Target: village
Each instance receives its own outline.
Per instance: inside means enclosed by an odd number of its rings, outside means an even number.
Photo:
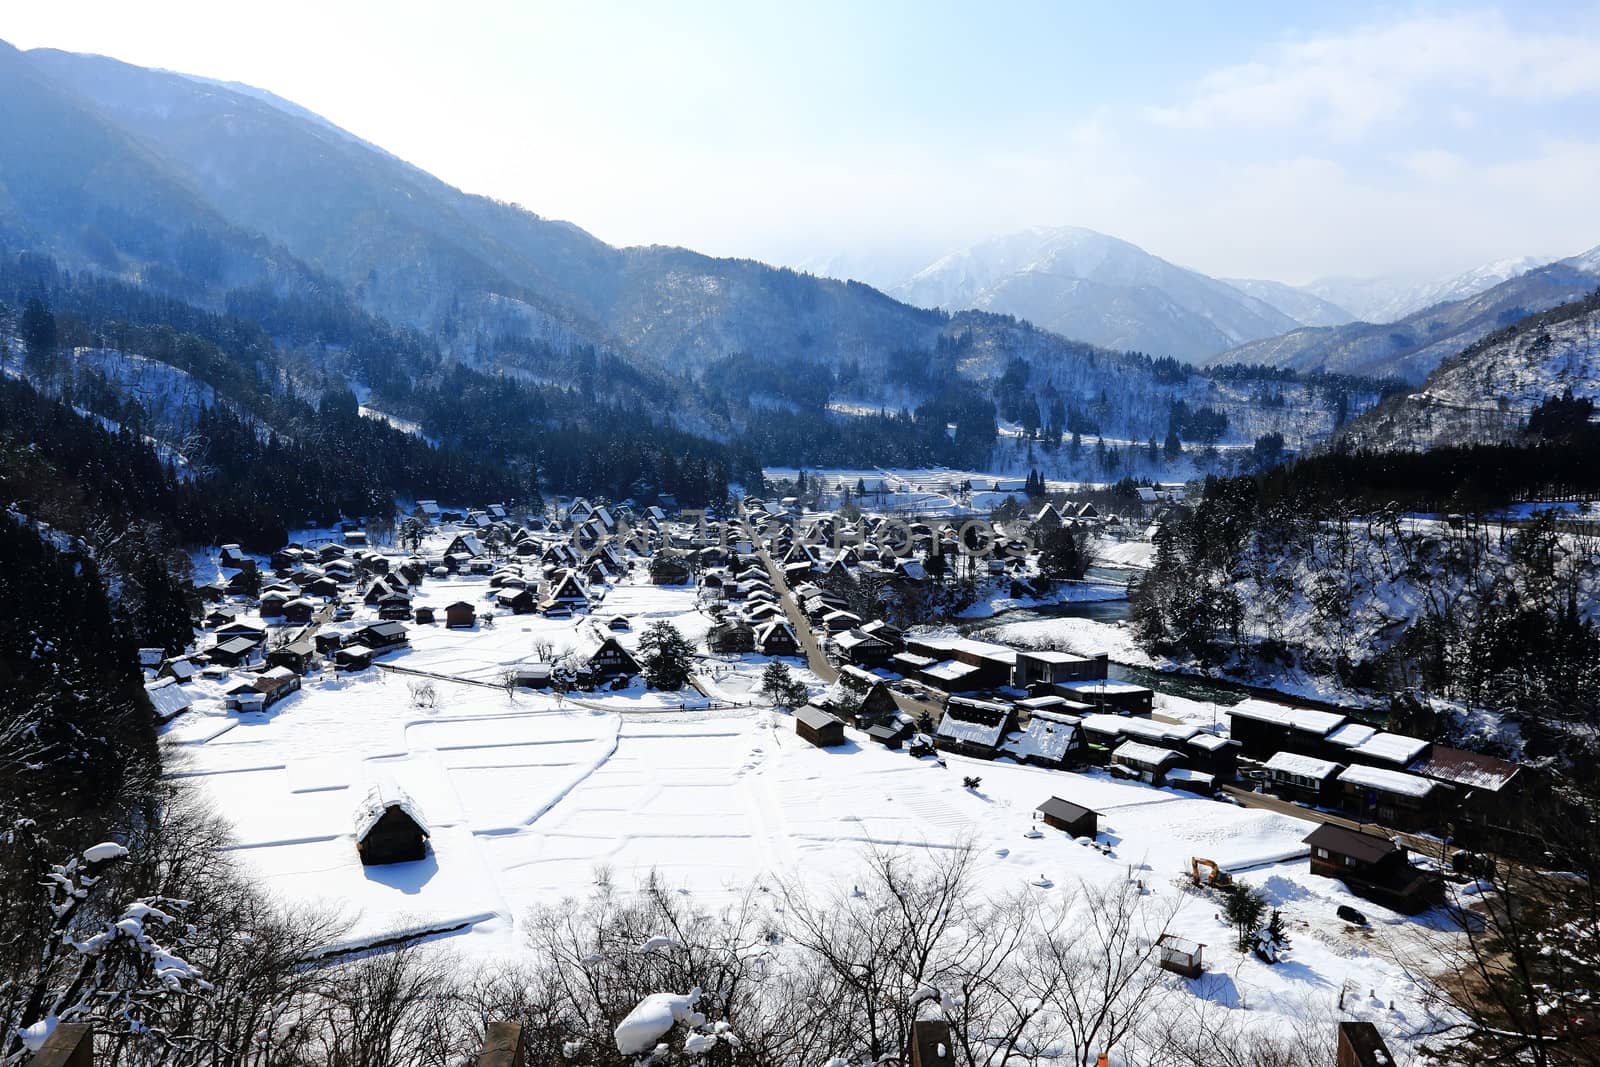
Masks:
[[[785,871],[847,879],[861,847],[938,848],[976,842],[990,858],[990,878],[1046,888],[1076,879],[1122,879],[1195,895],[1162,954],[1163,965],[1210,997],[1246,1000],[1239,957],[1221,956],[1211,896],[1249,877],[1304,931],[1295,952],[1332,990],[1385,988],[1384,1005],[1407,1003],[1406,979],[1373,958],[1374,942],[1433,928],[1447,881],[1467,882],[1475,855],[1446,840],[1488,842],[1531,772],[1515,764],[1402,736],[1335,711],[1253,698],[1203,717],[1194,704],[1114,678],[1106,653],[1014,648],[935,626],[895,627],[840,591],[859,585],[914,598],[958,567],[1011,598],[1046,593],[1029,530],[1099,521],[1094,508],[1044,508],[995,533],[993,555],[966,553],[956,519],[798,511],[797,502],[749,497],[721,521],[670,507],[566,501],[535,514],[419,503],[382,545],[358,523],[308,536],[262,559],[228,546],[197,561],[197,581],[210,606],[195,652],[145,662],[175,776],[198,779],[238,828],[237,855],[286,897],[354,908],[351,941],[445,937],[488,955],[512,950],[519,908],[577,891],[597,878],[661,874],[711,898]],[[642,635],[665,622],[694,649],[684,687],[668,690],[646,684]],[[1254,959],[1251,978],[1269,999],[1290,994]],[[1206,983],[1233,969],[1223,993]]]

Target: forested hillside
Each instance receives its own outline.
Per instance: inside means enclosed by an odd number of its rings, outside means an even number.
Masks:
[[[1347,427],[1340,437],[1353,447],[1373,449],[1424,449],[1446,444],[1523,440],[1531,434],[1548,436],[1550,415],[1558,412],[1562,396],[1578,403],[1591,402],[1600,391],[1600,291],[1599,287],[1587,297],[1529,317],[1485,337],[1441,363],[1419,388],[1394,397]],[[1576,415],[1580,424],[1587,420],[1587,411]]]
[[[576,385],[586,401],[607,405],[654,422],[720,441],[739,441],[765,462],[822,463],[827,439],[846,436],[862,448],[853,461],[982,464],[990,460],[978,410],[1020,358],[1046,417],[1057,402],[1083,431],[1139,442],[1166,437],[1173,402],[1205,407],[1205,382],[1169,380],[1157,367],[1171,353],[1130,335],[1108,349],[1068,339],[1005,316],[968,312],[957,316],[911,307],[862,284],[822,279],[745,260],[716,259],[678,248],[611,248],[573,225],[462,192],[271,94],[69,53],[0,51],[0,72],[17,88],[9,154],[0,158],[9,244],[16,251],[47,251],[75,279],[86,272],[138,286],[134,305],[173,296],[190,308],[148,308],[137,319],[150,326],[163,315],[222,314],[254,324],[286,355],[295,378],[309,370],[341,375],[379,410],[419,421],[442,405],[427,396],[427,382],[440,363],[457,363],[539,387]],[[1292,324],[1277,312],[1222,282],[1186,282],[1236,308],[1250,334]],[[853,424],[811,401],[823,386],[828,400],[914,415],[927,402],[925,425]],[[940,411],[970,425],[954,449],[937,440]],[[730,365],[781,391],[725,390]],[[799,397],[783,394],[783,381],[808,380]],[[144,356],[133,339],[103,346]]]
[[[1423,705],[1404,701],[1394,707],[1403,729],[1490,747],[1526,744],[1525,755],[1556,758],[1583,777],[1592,771],[1589,747],[1600,718],[1600,556],[1592,537],[1565,528],[1549,514],[1516,524],[1483,517],[1517,500],[1566,500],[1600,491],[1600,431],[1589,429],[1537,446],[1445,448],[1424,454],[1337,453],[1303,460],[1253,478],[1212,479],[1192,511],[1176,512],[1159,529],[1154,567],[1139,585],[1134,621],[1141,641],[1156,653],[1253,677],[1293,677],[1381,696],[1415,690],[1471,710],[1456,721],[1406,718]]]

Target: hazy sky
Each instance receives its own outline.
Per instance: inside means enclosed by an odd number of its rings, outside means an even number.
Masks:
[[[1431,5],[1254,3],[1169,4],[812,2],[464,3],[76,3],[53,0],[0,12],[0,36],[23,48],[51,46],[263,86],[456,184],[577,223],[613,244],[666,243],[799,265],[839,256],[873,280],[977,238],[1035,225],[1088,225],[1210,274],[1302,281],[1324,274],[1437,274],[1512,255],[1570,255],[1600,242],[1600,4]]]

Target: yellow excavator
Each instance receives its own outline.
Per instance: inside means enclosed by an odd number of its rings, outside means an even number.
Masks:
[[[1231,885],[1231,876],[1222,871],[1217,863],[1211,859],[1196,857],[1191,857],[1191,877],[1194,885],[1222,886]],[[1210,876],[1202,883],[1201,868],[1207,868]]]

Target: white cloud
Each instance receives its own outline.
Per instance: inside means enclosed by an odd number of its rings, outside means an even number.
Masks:
[[[1416,114],[1426,93],[1436,91],[1518,101],[1547,101],[1600,92],[1600,38],[1577,29],[1559,33],[1515,29],[1497,12],[1423,17],[1280,43],[1254,61],[1219,69],[1201,80],[1188,101],[1150,111],[1155,121],[1178,128],[1305,128],[1343,138],[1359,136],[1380,124]],[[1459,100],[1452,100],[1451,118],[1463,113]]]

